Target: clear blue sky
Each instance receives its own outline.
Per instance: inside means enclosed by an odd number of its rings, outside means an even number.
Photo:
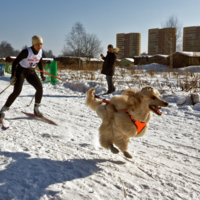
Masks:
[[[43,49],[53,51],[54,55],[58,56],[61,52],[64,46],[66,34],[70,32],[73,25],[77,22],[81,22],[88,33],[95,33],[101,41],[104,48],[104,53],[105,55],[107,45],[111,43],[116,47],[116,33],[122,33],[137,32],[141,33],[141,52],[147,51],[148,33],[148,29],[153,28],[161,28],[161,22],[164,22],[169,16],[173,14],[177,16],[183,27],[190,26],[200,26],[200,0],[101,0],[99,1],[93,0],[21,0],[0,0],[0,41],[8,41],[16,49],[20,50],[25,45],[31,46],[31,37],[34,35],[40,35],[44,41]]]

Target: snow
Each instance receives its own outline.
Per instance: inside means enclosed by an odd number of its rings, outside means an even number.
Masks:
[[[183,52],[178,52],[178,53],[192,57],[200,57],[200,52],[191,52],[181,51]],[[174,55],[176,53],[175,51]]]
[[[189,67],[180,68],[176,68],[177,71],[187,71],[200,72],[200,66],[187,66]],[[175,70],[175,69],[174,68],[174,70]]]
[[[143,55],[141,56],[134,56],[134,58],[135,58],[148,57],[153,57],[149,55]]]
[[[121,60],[127,60],[131,62],[134,62],[134,59],[132,58],[125,58]]]
[[[146,57],[150,58],[156,56],[164,57],[165,58],[169,57],[169,55],[157,54],[153,55],[146,55],[138,56],[134,56],[134,58],[139,58]]]
[[[178,53],[188,56],[193,57],[200,57],[200,52],[194,52],[180,51],[176,51],[178,52],[174,52],[172,55]],[[156,55],[149,55],[137,56],[133,56],[136,58],[145,57],[149,57],[150,58],[151,57],[158,56],[166,58],[170,56],[170,55],[154,54]]]
[[[51,58],[42,58],[45,62],[45,60],[48,61],[53,61],[55,59]]]
[[[102,62],[102,60],[97,58],[90,58],[90,61],[95,61]]]
[[[126,67],[127,69],[130,68],[128,69],[132,68],[139,69],[144,71],[148,71],[147,72],[152,70],[161,71],[159,72],[164,71],[169,71],[169,67],[168,66],[155,63],[150,63],[152,64],[142,65],[136,65],[128,67]]]
[[[93,61],[102,62],[102,60],[97,58],[90,58],[84,57],[80,57],[80,60],[85,61]],[[69,56],[64,56],[60,57],[55,57],[55,59],[64,58],[70,58],[79,59],[79,57]]]
[[[154,56],[158,56],[166,58],[170,55],[168,55],[157,54]],[[152,55],[152,57],[153,57],[153,56]]]
[[[34,88],[25,82],[21,93],[5,116],[10,123],[10,128],[6,130],[0,130],[0,199],[25,200],[47,200],[51,199],[60,200],[112,200],[133,199],[137,200],[156,199],[196,200],[200,198],[200,104],[192,105],[188,98],[189,92],[172,89],[177,81],[171,77],[165,82],[158,69],[157,78],[151,78],[146,72],[144,79],[146,84],[156,87],[161,91],[160,86],[164,92],[160,97],[169,102],[169,107],[162,109],[163,113],[161,117],[153,114],[148,132],[142,138],[132,138],[128,151],[133,155],[133,159],[126,159],[122,153],[115,155],[101,147],[98,141],[98,131],[101,121],[97,116],[95,112],[86,107],[85,102],[86,94],[66,83],[59,82],[54,86],[48,83],[43,83],[44,92],[41,109],[46,117],[56,122],[58,126],[51,125],[46,122],[26,116],[20,111],[33,112],[33,105],[27,107],[35,93]],[[107,87],[105,76],[101,75],[104,82],[85,80],[74,81],[66,79],[72,83],[87,89],[94,86],[98,94],[106,91]],[[136,83],[134,78],[127,77],[128,69],[124,69],[125,73],[121,84],[116,85],[117,90],[113,95],[122,93],[121,91],[128,88],[124,80],[129,81],[132,88],[140,89],[140,85]],[[0,95],[0,103],[2,107],[12,90],[12,86]],[[9,85],[9,77],[0,77],[0,92]],[[146,65],[143,70],[147,71],[158,65]],[[116,69],[116,77],[119,77],[121,69]],[[105,97],[108,101],[112,95]],[[66,77],[70,72],[65,70]],[[101,73],[97,70],[96,75]]]
[[[198,103],[194,105],[193,109],[199,111],[200,111],[200,103]]]
[[[13,59],[17,59],[16,58],[15,56],[9,56],[9,58]]]

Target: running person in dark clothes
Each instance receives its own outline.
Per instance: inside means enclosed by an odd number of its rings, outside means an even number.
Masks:
[[[100,55],[101,57],[104,61],[101,73],[106,75],[106,78],[108,86],[108,91],[104,94],[109,94],[115,91],[115,87],[114,87],[112,79],[114,74],[115,68],[115,62],[117,58],[117,54],[119,50],[118,48],[113,48],[113,45],[109,44],[111,45],[108,45],[108,49],[106,57],[105,58],[102,54]]]
[[[5,117],[5,113],[13,103],[17,97],[18,97],[21,92],[23,84],[25,78],[36,90],[35,97],[34,114],[38,116],[43,116],[43,114],[39,109],[43,93],[43,89],[42,84],[40,80],[35,71],[35,68],[38,64],[39,68],[39,69],[43,71],[42,58],[42,51],[43,39],[39,36],[33,36],[32,39],[32,46],[27,48],[27,49],[22,50],[15,60],[12,65],[12,75],[10,80],[10,84],[15,86],[13,92],[8,98],[5,104],[2,108],[0,112],[0,117],[3,118]],[[41,74],[42,82],[46,79],[42,73]]]

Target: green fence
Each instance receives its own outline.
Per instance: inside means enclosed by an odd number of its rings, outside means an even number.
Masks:
[[[57,77],[57,61],[52,61],[50,65],[50,69],[51,73],[49,73]],[[50,83],[54,85],[58,80],[56,79],[58,78],[51,77],[51,79]]]
[[[57,61],[53,61],[49,64],[45,64],[47,65],[43,66],[43,70],[46,72],[55,76],[57,76]],[[51,83],[52,85],[56,85],[55,84],[57,81],[57,79],[51,76],[44,74],[45,78],[46,76],[46,81]],[[36,72],[40,78],[40,72],[36,71]]]
[[[9,76],[10,77],[12,73],[12,64],[10,63],[5,63],[5,67],[4,74],[5,76]]]
[[[47,64],[43,66],[43,70],[46,72],[55,76],[57,76],[57,61],[53,61],[49,64]],[[12,72],[12,64],[10,63],[5,63],[5,76],[10,76]],[[44,75],[46,78],[46,82],[50,82],[51,84],[55,85],[57,81],[57,79],[51,76],[47,75],[44,74]],[[36,69],[36,72],[40,78],[40,71],[39,73]]]

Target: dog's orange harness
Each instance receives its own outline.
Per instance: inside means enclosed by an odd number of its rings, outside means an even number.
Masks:
[[[138,134],[143,130],[146,125],[146,123],[144,122],[142,122],[134,120],[134,118],[129,114],[128,110],[124,110],[124,112],[128,114],[130,118],[137,128],[137,134]],[[102,101],[108,105],[111,104],[110,101],[103,99]]]
[[[134,118],[129,114],[130,113],[126,110],[123,111],[126,112],[129,116],[133,123],[136,125],[137,129],[137,134],[139,134],[143,129],[146,125],[146,123],[144,122],[142,122],[134,120]]]

